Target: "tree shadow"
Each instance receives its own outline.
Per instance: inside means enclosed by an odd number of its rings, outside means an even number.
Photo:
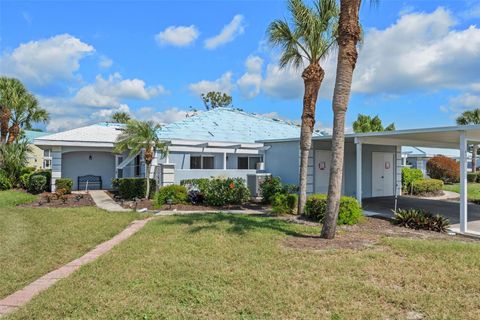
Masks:
[[[312,237],[312,235],[304,234],[293,230],[292,225],[288,222],[273,218],[265,218],[265,215],[247,215],[220,213],[208,213],[204,214],[199,214],[179,215],[174,217],[176,218],[161,222],[165,224],[188,225],[194,226],[188,232],[195,233],[205,230],[220,230],[218,223],[227,223],[230,225],[225,230],[230,233],[240,235],[244,234],[250,231],[266,229],[269,230],[273,230],[290,236],[301,237]]]

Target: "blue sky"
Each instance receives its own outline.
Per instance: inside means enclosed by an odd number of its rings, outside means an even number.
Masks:
[[[265,31],[271,20],[288,17],[285,1],[139,1],[67,1],[31,2],[3,0],[0,4],[0,74],[20,78],[51,113],[52,119],[46,128],[51,131],[62,130],[104,120],[117,110],[127,110],[138,118],[169,122],[182,119],[190,107],[204,108],[198,94],[211,90],[226,91],[233,96],[235,106],[253,112],[297,121],[301,114],[303,86],[298,70],[278,68],[278,51],[266,43]],[[359,113],[378,115],[387,123],[395,122],[398,128],[407,128],[451,125],[459,112],[480,105],[480,4],[476,1],[380,1],[378,6],[372,7],[367,3],[362,5],[361,20],[365,34],[354,79],[353,91],[347,118],[347,128]],[[335,51],[322,64],[327,72],[317,106],[317,126],[328,130],[332,124],[331,99],[335,73]]]

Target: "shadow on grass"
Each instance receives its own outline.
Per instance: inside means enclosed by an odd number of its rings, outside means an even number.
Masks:
[[[298,237],[312,237],[312,235],[305,234],[295,231],[293,225],[287,222],[272,218],[267,218],[263,215],[256,216],[252,215],[245,215],[218,213],[208,213],[204,214],[195,214],[175,216],[175,219],[161,222],[165,224],[188,225],[193,225],[193,227],[188,231],[194,233],[206,230],[220,230],[219,223],[228,223],[230,226],[226,228],[227,232],[235,234],[244,234],[249,231],[260,230],[264,229],[277,231],[286,235]]]

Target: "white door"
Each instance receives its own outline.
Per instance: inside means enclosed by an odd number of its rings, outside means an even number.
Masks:
[[[394,196],[394,153],[372,152],[372,197],[389,196]]]
[[[315,150],[315,193],[327,193],[328,189],[330,169],[331,157],[331,151],[325,150]]]

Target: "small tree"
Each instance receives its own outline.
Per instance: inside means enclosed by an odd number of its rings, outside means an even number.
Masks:
[[[353,129],[355,133],[381,132],[382,131],[395,131],[395,124],[393,123],[384,128],[382,121],[378,115],[372,118],[372,117],[367,115],[359,114],[356,121],[353,122]]]
[[[13,185],[18,185],[21,173],[23,168],[27,165],[28,161],[28,154],[32,151],[30,145],[26,139],[18,139],[13,142],[8,144],[0,144],[0,168],[5,172],[7,177]]]
[[[124,124],[131,120],[132,119],[129,113],[125,112],[115,112],[111,117],[112,121],[116,123],[120,123]]]
[[[225,93],[212,91],[213,92],[209,92],[206,94],[201,94],[201,97],[205,106],[206,110],[209,110],[221,107],[231,107],[232,105],[232,97],[229,95]]]
[[[427,171],[428,175],[432,178],[441,180],[445,183],[458,183],[460,179],[460,166],[458,162],[446,156],[438,155],[428,160],[427,165]]]
[[[126,125],[122,132],[118,137],[115,145],[114,152],[121,153],[127,150],[130,150],[130,156],[133,156],[143,151],[144,151],[144,158],[146,165],[146,198],[149,199],[150,189],[150,168],[155,154],[160,153],[161,157],[165,157],[168,151],[167,146],[158,138],[157,131],[160,130],[161,126],[151,121],[144,121],[130,120]]]

